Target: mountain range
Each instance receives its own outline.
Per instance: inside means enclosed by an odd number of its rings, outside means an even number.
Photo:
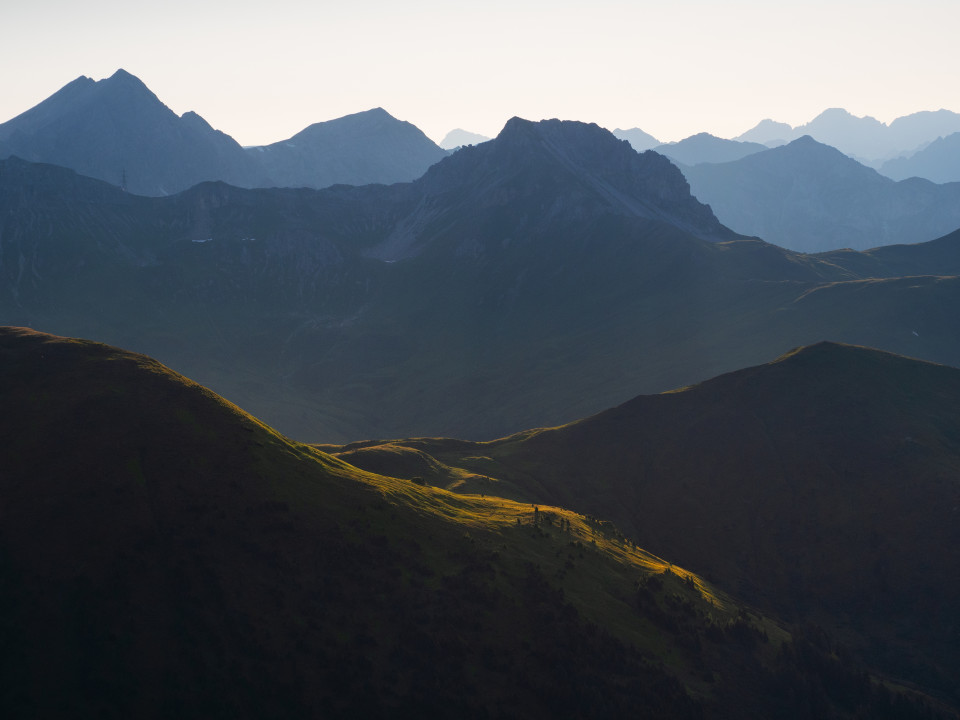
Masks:
[[[644,550],[608,522],[563,508],[446,491],[418,477],[406,479],[365,472],[320,450],[290,441],[216,395],[146,357],[87,341],[55,337],[19,328],[0,331],[0,396],[11,411],[0,417],[4,472],[0,476],[4,515],[0,538],[0,631],[4,644],[0,706],[5,716],[138,717],[390,716],[527,717],[609,717],[642,709],[649,718],[947,718],[951,702],[870,670],[830,635],[789,625],[749,608],[701,577]],[[915,556],[909,575],[949,586],[953,575],[940,579]],[[676,528],[696,526],[701,514],[672,515]],[[898,553],[885,571],[895,583],[901,568]],[[529,435],[524,450],[547,433]]]
[[[174,194],[203,181],[221,180],[240,187],[324,187],[338,183],[361,184],[408,181],[420,176],[429,166],[447,154],[410,123],[398,121],[380,108],[311,126],[287,140],[261,147],[243,148],[229,136],[210,127],[198,114],[190,112],[178,117],[136,77],[120,69],[112,77],[99,81],[81,76],[32,109],[0,125],[0,159],[14,155],[30,161],[60,165],[122,187],[136,194],[159,196]]]
[[[643,393],[660,392],[765,360],[798,345],[828,339],[877,347],[947,364],[960,364],[960,348],[950,308],[960,287],[955,233],[937,243],[813,257],[737,236],[691,195],[681,172],[657,152],[638,154],[604,129],[580,123],[513,119],[495,140],[453,153],[413,183],[314,190],[245,190],[211,182],[171,198],[141,198],[58,168],[9,160],[0,165],[0,316],[3,322],[104,341],[149,353],[248,408],[284,432],[304,440],[342,442],[361,438],[440,434],[479,439],[574,420]]]
[[[913,177],[919,177],[940,183],[960,182],[960,131],[948,135],[939,137],[912,155],[888,160],[879,169],[883,174],[897,180]]]
[[[805,136],[786,145],[761,151],[734,161],[681,167],[694,195],[709,205],[723,223],[740,233],[761,237],[770,242],[801,252],[819,252],[846,247],[861,250],[884,245],[919,242],[936,238],[960,227],[960,183],[938,184],[918,178],[896,182],[861,164],[837,150]]]
[[[822,143],[832,146],[864,163],[878,168],[887,160],[916,152],[939,137],[960,132],[960,115],[949,110],[924,111],[897,118],[888,125],[868,116],[858,118],[840,107],[826,110],[808,123],[795,127],[767,119],[734,139],[740,141],[749,141],[769,145],[784,144],[807,134]]]

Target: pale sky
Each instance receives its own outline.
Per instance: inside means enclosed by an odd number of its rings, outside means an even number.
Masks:
[[[82,74],[100,80],[121,67],[140,78],[177,115],[192,110],[245,146],[284,140],[310,124],[380,106],[399,119],[410,121],[436,141],[456,127],[494,137],[512,115],[534,120],[553,117],[594,122],[609,129],[638,127],[667,142],[705,131],[723,137],[737,136],[767,117],[796,126],[835,106],[887,122],[911,112],[944,108],[960,112],[960,55],[955,48],[960,19],[959,0],[845,0],[796,2],[676,0],[625,2],[614,0],[489,0],[483,4],[414,0],[386,2],[379,0],[275,0],[271,2],[182,0],[146,4],[131,0],[34,0],[8,3],[0,12],[0,123],[20,114]]]

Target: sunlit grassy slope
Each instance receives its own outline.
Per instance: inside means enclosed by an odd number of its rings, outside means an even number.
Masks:
[[[891,676],[904,678],[959,702],[960,666],[955,608],[960,605],[958,510],[960,496],[960,370],[861,347],[824,343],[794,350],[773,362],[664,394],[640,397],[619,407],[562,427],[530,431],[489,443],[468,443],[443,439],[398,440],[380,447],[426,455],[446,470],[424,477],[454,489],[457,475],[471,477],[472,486],[495,488],[523,502],[552,502],[611,519],[646,548],[702,573],[725,589],[778,616],[825,627]],[[368,444],[344,447],[340,453],[365,468],[381,449]]]
[[[311,447],[291,442],[229,403],[150,359],[98,344],[7,328],[0,331],[0,636],[0,707],[5,717],[609,717],[638,712],[657,717],[851,717],[861,708],[906,713],[923,710],[914,697],[847,668],[817,636],[792,636],[778,624],[744,607],[697,576],[635,546],[609,523],[565,509],[431,487],[430,482],[374,475]],[[476,481],[454,473],[453,484]]]

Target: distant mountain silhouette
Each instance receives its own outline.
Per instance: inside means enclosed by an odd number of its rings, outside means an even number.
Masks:
[[[912,177],[924,178],[933,182],[942,183],[960,182],[960,131],[938,138],[922,149],[912,155],[887,161],[879,169],[881,173],[896,180],[900,180]]]
[[[452,150],[464,145],[471,145],[489,141],[489,137],[457,128],[449,132],[439,144],[440,147],[447,150]]]
[[[100,82],[81,76],[35,107],[0,126],[0,148],[5,156],[14,155],[31,161],[57,164],[145,195],[171,194],[202,181],[220,179],[239,185],[255,184],[258,170],[232,138],[213,129],[194,112],[178,117],[168,108],[137,78],[120,69],[113,76]]]
[[[742,142],[722,139],[706,133],[700,133],[677,142],[659,145],[651,149],[683,165],[694,165],[702,163],[717,163],[733,161],[754,153],[766,150],[766,146],[759,143],[749,142]]]
[[[638,128],[635,128],[623,130],[618,128],[613,131],[613,135],[618,138],[623,140],[627,140],[637,152],[642,152],[652,149],[661,144],[658,139]]]
[[[730,163],[685,167],[684,172],[694,194],[711,207],[725,224],[742,234],[758,236],[784,247],[803,252],[819,252],[840,248],[864,249],[898,243],[917,243],[936,238],[960,227],[960,183],[940,185],[917,179],[897,183],[860,164],[833,148],[805,136],[784,146],[763,151]]]
[[[367,184],[405,182],[420,176],[431,165],[448,154],[436,145],[411,123],[399,121],[381,108],[371,110],[312,125],[290,138],[270,145],[246,148],[246,152],[264,169],[270,185],[281,187],[302,187],[321,188],[336,184],[363,185]]]
[[[808,135],[820,142],[834,147],[868,165],[878,168],[886,160],[911,153],[941,136],[960,131],[960,114],[945,110],[919,112],[898,118],[887,125],[871,117],[857,117],[839,107],[825,111],[806,124],[793,128],[787,124],[766,120],[734,139],[744,141],[752,141],[774,146]]]
[[[753,128],[732,139],[742,142],[755,142],[773,147],[784,144],[794,138],[793,128],[788,124],[775,121],[771,119],[764,119]]]
[[[290,139],[271,145],[244,149],[226,134],[212,129],[197,113],[189,112],[178,118],[138,79],[121,69],[107,80],[95,81],[82,76],[35,107],[0,126],[0,157],[17,156],[27,160],[61,165],[143,195],[161,196],[177,193],[203,181],[221,180],[240,187],[324,187],[334,184],[390,183],[413,180],[446,154],[413,125],[397,120],[380,108],[311,126]]]

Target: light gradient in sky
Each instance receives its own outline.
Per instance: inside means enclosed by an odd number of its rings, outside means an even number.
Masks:
[[[137,76],[178,115],[191,109],[246,146],[284,140],[309,124],[380,106],[398,118],[412,122],[437,142],[455,126],[493,137],[514,114],[532,120],[554,117],[594,122],[609,129],[638,127],[667,142],[705,131],[724,137],[739,135],[766,117],[799,126],[830,106],[885,121],[920,110],[960,109],[960,54],[955,50],[960,11],[959,0],[791,2],[677,0],[656,2],[500,0],[469,4],[426,0],[337,2],[282,0],[268,2],[181,0],[149,4],[128,0],[30,0],[0,10],[3,38],[0,48],[0,123],[20,114],[80,75],[102,79],[121,67]]]

